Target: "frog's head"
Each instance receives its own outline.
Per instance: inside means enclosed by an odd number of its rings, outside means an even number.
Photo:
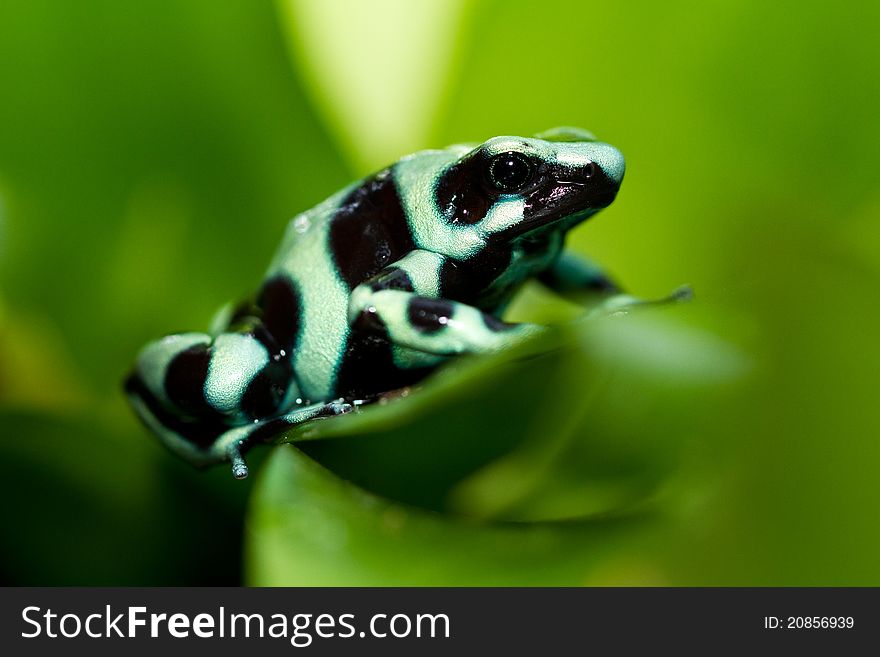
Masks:
[[[591,134],[578,129],[564,128],[540,134],[534,138],[496,136],[464,154],[441,174],[435,189],[437,207],[445,222],[466,231],[469,227],[486,243],[504,242],[544,229],[566,230],[610,204],[614,200],[623,178],[625,168],[623,155],[613,146],[596,141]]]

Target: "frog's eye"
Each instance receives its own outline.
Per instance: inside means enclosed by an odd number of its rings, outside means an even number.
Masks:
[[[524,156],[515,152],[506,152],[494,156],[489,162],[487,172],[489,181],[500,191],[507,193],[513,193],[524,187],[531,180],[534,173],[534,168],[531,162]]]

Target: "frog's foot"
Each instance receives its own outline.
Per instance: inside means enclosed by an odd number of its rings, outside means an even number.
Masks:
[[[227,460],[231,463],[233,478],[242,479],[248,477],[249,471],[243,456],[244,451],[257,442],[268,442],[292,428],[311,420],[349,413],[354,410],[354,405],[341,399],[330,402],[308,406],[277,417],[256,422],[251,426],[235,428],[226,433],[217,443],[214,449],[222,452],[223,460]]]
[[[694,296],[693,289],[688,285],[682,285],[666,296],[658,299],[643,299],[623,294],[616,295],[608,298],[589,312],[586,317],[591,317],[626,314],[634,309],[652,306],[657,306],[690,301]]]

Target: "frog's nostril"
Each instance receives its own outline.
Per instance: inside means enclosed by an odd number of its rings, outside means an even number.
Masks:
[[[596,165],[592,162],[591,162],[584,166],[583,171],[583,176],[588,179],[592,178],[596,171]]]

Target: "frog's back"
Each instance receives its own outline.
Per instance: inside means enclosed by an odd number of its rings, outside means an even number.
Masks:
[[[348,307],[352,290],[417,248],[398,180],[397,164],[346,188],[312,209],[293,218],[288,225],[283,242],[270,267],[257,301],[264,315],[276,319],[273,324],[285,338],[285,350],[290,356],[295,377],[303,394],[312,401],[341,397],[351,398],[397,387],[423,375],[416,371],[402,372],[395,367],[390,345],[372,337],[363,345],[349,328]],[[444,151],[424,151],[405,159],[411,170],[414,164],[422,168],[427,178],[457,156],[461,148]]]

